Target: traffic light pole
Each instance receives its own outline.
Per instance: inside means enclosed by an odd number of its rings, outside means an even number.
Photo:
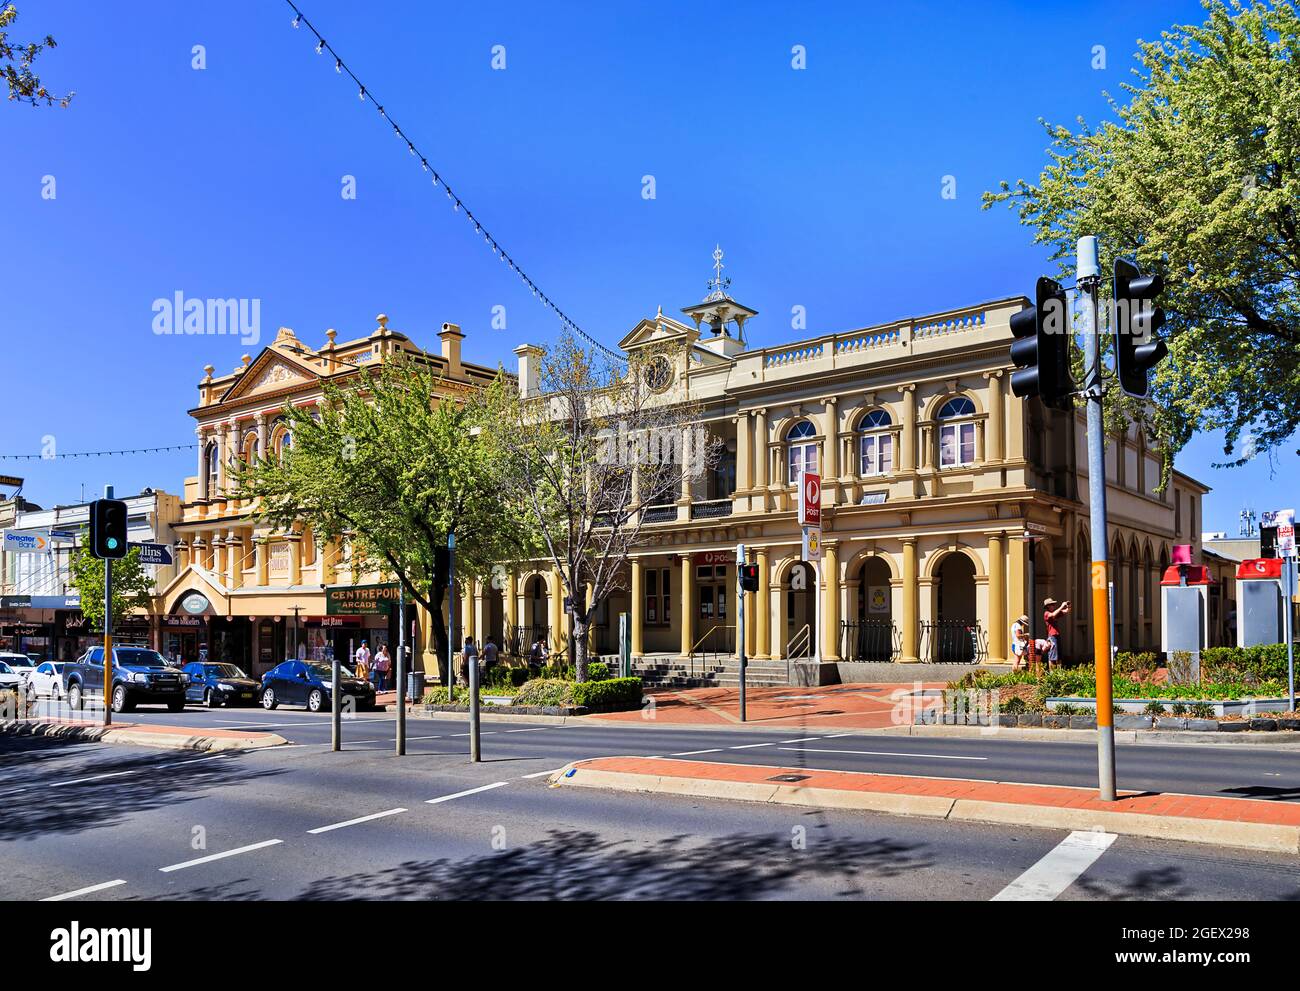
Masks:
[[[405,659],[407,632],[406,633],[405,587],[398,581],[399,597],[398,611],[399,615],[399,632],[395,673],[396,681],[396,739],[395,744],[396,756],[403,756],[406,752],[406,668]]]
[[[742,585],[742,571],[746,561],[746,551],[744,543],[739,543],[736,550],[737,625],[737,655],[739,663],[739,717],[741,722],[746,721],[746,670],[747,664],[745,652],[745,590]]]
[[[1086,365],[1084,394],[1086,398],[1091,554],[1091,587],[1096,697],[1099,796],[1104,802],[1116,799],[1111,654],[1111,628],[1107,553],[1105,452],[1099,300],[1100,284],[1096,237],[1090,236],[1079,239],[1077,253],[1077,281],[1087,299],[1086,307],[1089,323],[1086,336]]]
[[[104,633],[103,648],[104,662],[103,666],[104,678],[102,689],[103,707],[103,726],[111,726],[112,706],[111,696],[113,676],[112,625],[112,559],[104,558]],[[114,489],[112,485],[105,485],[105,499],[114,499]]]

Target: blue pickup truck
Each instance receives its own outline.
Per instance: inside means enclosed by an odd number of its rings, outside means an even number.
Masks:
[[[139,703],[164,703],[171,712],[180,712],[185,708],[188,676],[167,664],[158,652],[142,647],[113,647],[112,681],[109,694],[113,712],[129,712]],[[87,698],[103,699],[104,695],[104,652],[102,647],[92,647],[76,661],[65,665],[62,678],[65,697],[73,710],[80,710]]]

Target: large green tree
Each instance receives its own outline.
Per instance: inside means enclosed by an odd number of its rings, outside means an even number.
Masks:
[[[510,500],[501,479],[504,460],[491,432],[482,431],[486,414],[480,392],[467,391],[454,400],[446,397],[464,385],[447,381],[420,356],[396,356],[376,369],[364,368],[345,385],[327,382],[319,408],[287,406],[282,415],[293,439],[282,457],[264,457],[233,469],[240,497],[257,499],[255,516],[281,530],[302,532],[307,527],[316,540],[348,541],[359,569],[371,565],[400,582],[407,595],[431,613],[440,667],[447,656],[448,632],[442,613],[448,587],[435,579],[435,556],[455,531],[458,586],[470,578],[499,582],[500,566],[530,553],[529,529],[522,511]]]
[[[9,28],[18,17],[18,11],[14,4],[8,3],[0,7],[0,73],[5,79],[8,89],[7,98],[37,106],[43,103],[48,106],[57,103],[64,108],[68,106],[74,94],[70,92],[60,97],[51,94],[31,67],[42,52],[57,47],[55,39],[48,35],[40,42],[12,43],[8,37]]]
[[[1079,119],[1077,129],[1043,122],[1051,141],[1049,161],[1036,182],[1002,183],[999,192],[985,193],[984,206],[1008,202],[1070,277],[1076,240],[1086,234],[1100,235],[1105,272],[1116,255],[1134,255],[1144,271],[1159,272],[1167,286],[1160,302],[1167,314],[1171,356],[1155,371],[1151,405],[1122,400],[1114,389],[1112,411],[1139,418],[1171,454],[1200,429],[1223,429],[1229,462],[1239,464],[1282,443],[1300,427],[1300,79],[1300,19],[1291,3],[1226,4],[1207,2],[1205,23],[1173,27],[1156,42],[1140,42],[1134,83],[1124,85],[1126,104],[1108,96],[1115,118],[1092,126]]]
[[[118,624],[130,613],[149,609],[154,588],[154,580],[140,560],[140,549],[132,547],[126,556],[112,561],[113,588],[112,593],[112,608],[114,625]],[[104,561],[93,557],[87,546],[81,546],[72,557],[70,564],[70,582],[79,592],[82,612],[91,623],[102,628],[104,613]]]

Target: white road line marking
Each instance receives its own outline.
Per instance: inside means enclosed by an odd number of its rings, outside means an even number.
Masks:
[[[826,736],[824,739],[832,739],[843,738],[853,736],[857,734],[851,733],[840,733]]]
[[[733,746],[727,749],[734,750],[749,749],[774,745],[770,742],[765,742],[763,743],[759,743]]]
[[[281,839],[272,839],[223,852],[160,868],[159,872],[171,872],[242,854],[282,843]]]
[[[451,734],[451,736],[456,737],[467,737],[470,735],[470,732]],[[496,731],[481,731],[480,736],[490,735],[494,735]]]
[[[506,730],[501,732],[509,733],[530,732],[549,730],[554,727],[542,726],[540,727],[534,727],[519,729]]]
[[[40,900],[46,902],[53,902],[62,901],[108,889],[125,884],[126,880],[119,879],[105,882],[57,895]]]
[[[307,832],[314,835],[367,822],[386,817],[407,812],[406,808],[395,808],[389,810],[368,815],[308,830]]]
[[[425,804],[438,804],[501,787],[506,786],[509,782],[501,781],[429,800]]]
[[[537,772],[521,776],[524,779],[533,779],[550,775],[558,772],[564,770],[564,767],[545,771]]]
[[[811,737],[809,738],[803,738],[779,741],[779,743],[786,744],[817,741],[824,739],[828,739],[831,737]]]
[[[923,759],[945,759],[975,761],[987,761],[989,757],[979,756],[968,756],[913,753],[883,752],[865,751],[786,747],[782,747],[783,750],[812,753],[841,754],[879,756],[903,757]]]
[[[227,757],[229,752],[223,752],[212,756],[181,761],[170,762],[158,765],[158,769],[185,765],[195,763],[215,760]]]
[[[1104,854],[1118,836],[1098,831],[1074,831],[1035,864],[993,897],[992,901],[1053,901]]]
[[[78,784],[83,783],[136,773],[135,769],[126,771],[106,773],[83,778],[51,783],[46,786],[51,788]]]
[[[723,752],[721,748],[711,749],[683,752],[670,755],[671,756],[687,756],[714,753],[719,753]]]

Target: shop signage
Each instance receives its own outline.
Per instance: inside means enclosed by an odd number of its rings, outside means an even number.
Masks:
[[[165,544],[147,543],[130,543],[128,547],[140,549],[140,563],[146,565],[166,566],[173,563],[169,548]]]
[[[24,483],[24,479],[16,476],[4,475],[0,475],[0,485],[22,487]]]
[[[28,595],[9,595],[0,597],[0,607],[7,608],[24,608],[31,607],[31,601],[32,597]]]
[[[183,598],[180,605],[186,612],[192,615],[198,615],[202,614],[208,610],[210,606],[209,600],[203,595],[197,592],[192,592]]]
[[[203,623],[202,618],[198,616],[180,615],[170,615],[165,618],[165,625],[173,627],[181,627],[192,628],[201,627]]]
[[[702,565],[726,565],[734,563],[735,557],[735,551],[708,551],[695,554],[694,559],[695,563]]]
[[[822,556],[821,547],[821,528],[817,526],[803,526],[802,531],[802,559],[806,561],[820,561]]]
[[[3,536],[2,550],[11,553],[47,553],[50,548],[50,535],[48,530],[27,530],[23,531],[5,530]]]
[[[397,583],[331,588],[326,589],[326,613],[331,616],[354,615],[388,615],[393,607],[399,602],[400,591]]]
[[[800,525],[820,528],[821,522],[821,479],[819,474],[808,472],[802,472],[799,477],[798,521]]]
[[[362,626],[362,617],[358,615],[335,615],[333,616],[309,616],[304,618],[304,625],[309,626],[319,626],[323,628],[356,628]]]

